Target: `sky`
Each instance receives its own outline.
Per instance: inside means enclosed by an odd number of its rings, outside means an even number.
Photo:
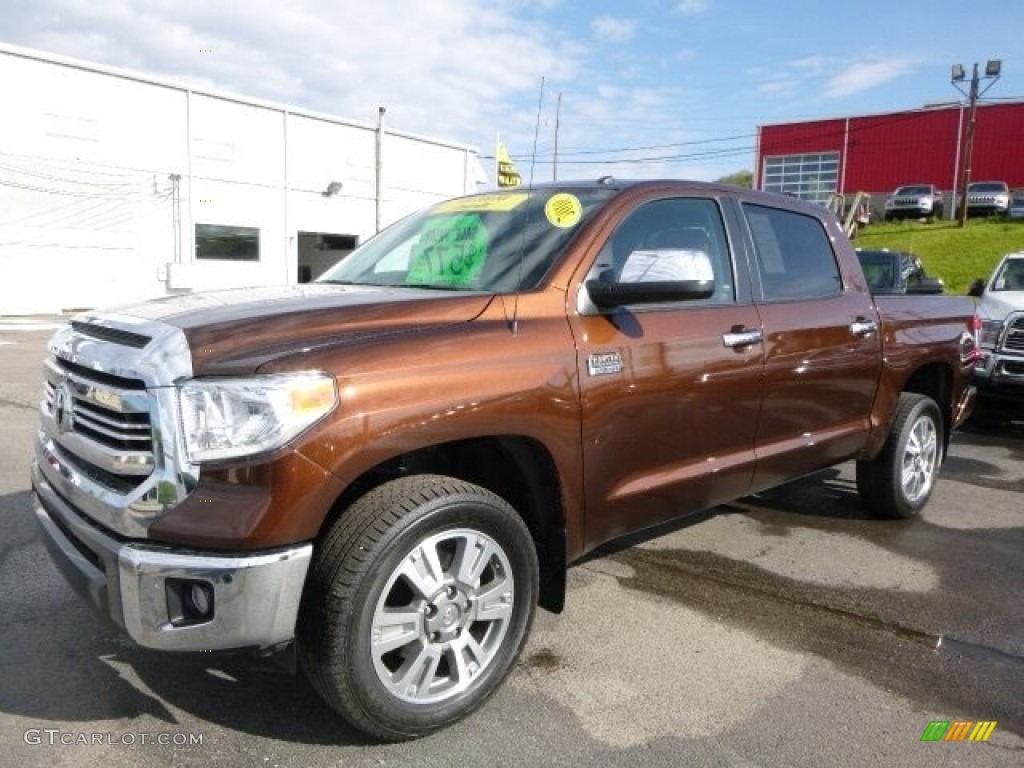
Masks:
[[[970,4],[959,0],[932,0],[923,4],[887,0],[502,0],[245,0],[0,0],[0,41],[372,124],[385,106],[385,128],[476,146],[491,174],[496,136],[500,135],[525,181],[595,177],[715,179],[736,171],[753,169],[757,125],[910,109],[964,98],[950,83],[950,65],[1001,59],[1003,75],[983,97],[992,100],[1024,99],[1024,2]]]

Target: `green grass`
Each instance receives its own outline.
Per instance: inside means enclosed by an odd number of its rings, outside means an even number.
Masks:
[[[915,221],[873,224],[861,230],[854,241],[855,247],[869,249],[885,248],[913,252],[920,257],[928,274],[944,280],[947,293],[964,294],[973,280],[979,277],[987,278],[1001,257],[1007,253],[1024,250],[1024,221],[1012,221],[996,219],[976,219],[967,221],[967,228],[961,229],[957,222],[941,221],[929,223]]]

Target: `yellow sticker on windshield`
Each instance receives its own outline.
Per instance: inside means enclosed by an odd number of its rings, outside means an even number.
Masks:
[[[526,193],[493,193],[455,199],[438,204],[431,210],[432,214],[456,213],[465,212],[505,212],[513,210],[526,201],[530,195]]]
[[[557,193],[550,198],[545,205],[544,211],[549,222],[556,227],[563,228],[570,228],[578,223],[582,215],[582,205],[577,197],[568,193]]]

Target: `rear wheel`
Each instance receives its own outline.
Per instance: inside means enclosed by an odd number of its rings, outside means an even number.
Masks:
[[[927,502],[933,489],[942,453],[942,419],[937,404],[928,396],[903,392],[900,397],[887,441],[881,453],[874,460],[857,462],[857,486],[861,498],[875,514],[892,518],[909,518],[917,515]]]
[[[334,709],[353,725],[376,738],[392,741],[413,738],[450,725],[477,708],[501,685],[528,635],[538,591],[538,568],[533,542],[523,521],[507,502],[481,487],[444,477],[423,475],[392,481],[368,493],[347,510],[328,533],[311,569],[298,632],[300,661],[313,686]]]

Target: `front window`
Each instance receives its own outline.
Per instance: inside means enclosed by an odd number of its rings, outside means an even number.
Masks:
[[[858,250],[857,254],[871,294],[884,294],[896,292],[897,287],[896,258],[893,253],[884,251],[863,251]]]
[[[1008,259],[1004,263],[996,275],[991,286],[993,291],[1024,291],[1024,259]]]
[[[468,291],[505,292],[534,289],[560,257],[569,242],[593,212],[618,191],[597,187],[582,189],[511,190],[448,200],[400,221],[380,233],[320,277],[317,282]]]

